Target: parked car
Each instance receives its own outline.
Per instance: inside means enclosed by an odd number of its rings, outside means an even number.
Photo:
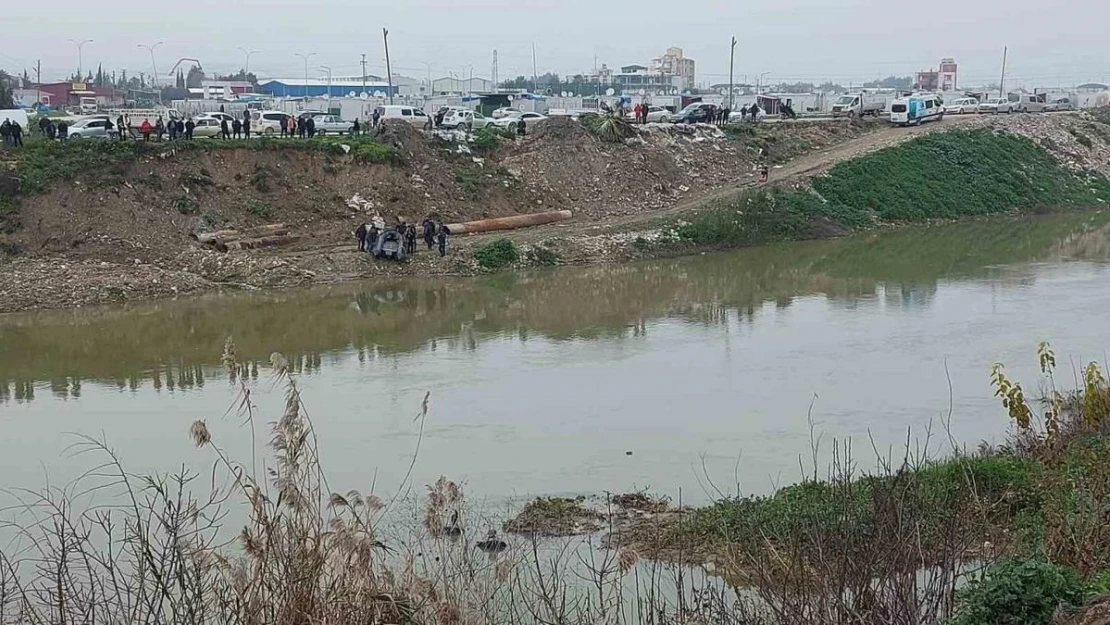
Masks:
[[[1005,113],[1009,114],[1014,112],[1014,103],[1004,98],[995,98],[986,100],[980,103],[978,107],[977,112],[981,114],[996,114]]]
[[[648,122],[666,123],[669,122],[672,114],[668,109],[656,106],[649,106],[647,117]]]
[[[688,124],[706,122],[717,109],[716,105],[698,102],[689,105],[674,115],[670,117],[670,122]]]
[[[106,119],[93,117],[82,119],[75,122],[68,128],[67,136],[69,140],[86,138],[101,139],[114,138],[118,137],[118,132],[115,128],[112,122]]]
[[[546,116],[533,112],[524,112],[517,115],[503,117],[493,121],[493,125],[502,128],[512,131],[517,129],[520,121],[523,120],[528,127],[538,122],[548,119]]]
[[[195,126],[193,132],[193,138],[215,138],[220,136],[221,132],[221,119],[213,117],[201,117],[194,120]]]
[[[1047,112],[1068,111],[1072,111],[1076,110],[1075,104],[1067,97],[1058,97],[1046,103],[1044,110]]]
[[[339,116],[325,114],[323,115],[314,115],[313,118],[315,125],[315,133],[318,135],[336,134],[337,135],[350,134],[353,129],[353,123],[342,120]]]
[[[486,117],[477,111],[462,110],[455,109],[447,112],[442,123],[443,127],[459,129],[468,129],[473,130],[486,128],[494,125],[496,120]]]
[[[226,119],[229,125],[232,124],[236,117],[225,112],[207,112],[199,115],[196,119],[198,122],[200,119],[213,118],[218,122],[225,119]],[[241,115],[238,119],[242,120]]]
[[[415,107],[399,105],[387,105],[380,108],[380,120],[385,121],[400,120],[408,123],[419,129],[424,127],[428,121],[428,117],[424,111]]]
[[[1045,103],[1043,95],[1026,94],[1022,94],[1015,106],[1015,110],[1025,113],[1031,112],[1036,113],[1045,111]]]
[[[948,114],[973,114],[978,112],[979,108],[979,103],[977,99],[973,98],[959,98],[945,105],[945,112]]]
[[[255,110],[251,112],[251,129],[252,133],[267,136],[273,136],[279,134],[283,125],[285,124],[290,115],[282,111],[270,110]]]
[[[492,111],[491,116],[495,119],[499,119],[503,117],[517,115],[522,112],[510,107],[502,107]]]
[[[728,123],[739,123],[751,120],[751,115],[745,115],[741,110],[731,110],[727,119]],[[766,116],[766,110],[760,109],[756,117],[756,121],[762,121]]]

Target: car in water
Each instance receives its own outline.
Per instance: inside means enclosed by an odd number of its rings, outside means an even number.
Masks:
[[[946,104],[944,108],[946,114],[955,114],[957,115],[978,113],[979,107],[979,101],[975,98],[958,98]]]
[[[115,128],[114,124],[109,120],[101,117],[92,117],[79,120],[70,125],[67,131],[67,138],[71,140],[88,138],[93,139],[105,139],[118,137],[118,132]]]
[[[353,130],[353,122],[346,122],[336,115],[324,114],[312,116],[315,126],[315,134],[322,136],[330,134],[339,135],[350,134]]]
[[[977,111],[980,114],[999,114],[1004,113],[1009,114],[1014,112],[1014,103],[1005,98],[992,98],[984,101],[979,104]]]

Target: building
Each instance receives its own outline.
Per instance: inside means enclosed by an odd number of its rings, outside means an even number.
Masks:
[[[251,82],[245,81],[233,81],[205,80],[201,82],[200,93],[200,99],[231,99],[236,95],[243,93],[250,93],[254,88]]]
[[[363,77],[333,77],[330,83],[327,79],[277,78],[260,82],[256,92],[279,97],[337,97],[346,96],[352,93],[360,95],[364,92],[370,95],[381,94],[385,96],[392,94],[397,95],[397,86],[392,87],[380,77],[367,76]]]
[[[478,77],[468,77],[464,78],[456,77],[445,77],[432,80],[432,94],[439,94],[478,93],[489,92],[496,90],[491,80]]]
[[[915,88],[924,91],[931,91],[952,92],[957,90],[957,65],[953,58],[945,58],[940,60],[939,69],[916,72],[914,83]]]
[[[620,67],[620,72],[612,76],[612,86],[624,95],[651,95],[675,95],[684,89],[682,80],[680,76],[660,72],[653,72],[648,67],[640,65],[629,65]]]
[[[122,106],[125,101],[125,92],[111,87],[100,87],[90,83],[67,81],[37,85],[30,90],[37,92],[39,102],[57,109],[80,106],[82,98],[96,98],[97,106]]]
[[[669,47],[661,57],[650,59],[650,72],[659,73],[681,77],[680,87],[683,90],[691,90],[695,88],[695,60],[684,57],[682,49],[677,47]]]

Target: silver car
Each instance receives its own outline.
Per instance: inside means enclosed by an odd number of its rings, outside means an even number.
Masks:
[[[980,103],[977,110],[978,114],[996,114],[1005,113],[1009,114],[1014,112],[1014,103],[1004,98],[996,98],[986,100]]]
[[[321,136],[329,134],[343,135],[352,133],[353,128],[353,123],[343,121],[339,116],[333,115],[314,115],[315,133]]]
[[[118,137],[118,132],[112,122],[107,119],[101,118],[87,118],[76,121],[68,128],[67,135],[68,140],[85,138],[102,139],[114,138]]]

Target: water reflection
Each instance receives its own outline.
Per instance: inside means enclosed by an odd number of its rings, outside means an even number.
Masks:
[[[474,280],[421,280],[349,285],[259,295],[238,294],[106,309],[43,312],[0,317],[0,402],[28,402],[44,391],[60,399],[80,398],[83,385],[94,383],[132,393],[146,386],[167,393],[195,390],[214,380],[227,381],[219,360],[225,338],[234,336],[240,360],[246,361],[254,376],[267,365],[270,351],[282,351],[296,372],[311,374],[349,357],[364,363],[399,353],[476,351],[485,341],[508,338],[525,344],[534,337],[549,340],[643,338],[655,319],[674,318],[709,327],[728,327],[731,316],[748,325],[769,311],[786,311],[800,298],[821,296],[834,308],[848,311],[874,306],[911,311],[933,307],[940,282],[950,279],[985,280],[994,285],[1023,285],[1034,279],[1029,264],[1006,269],[1005,265],[1066,258],[1101,260],[1110,257],[1110,231],[1106,214],[1084,214],[1025,220],[998,219],[867,235],[845,240],[776,245],[723,254],[622,266],[574,268],[523,275],[505,274]]]

